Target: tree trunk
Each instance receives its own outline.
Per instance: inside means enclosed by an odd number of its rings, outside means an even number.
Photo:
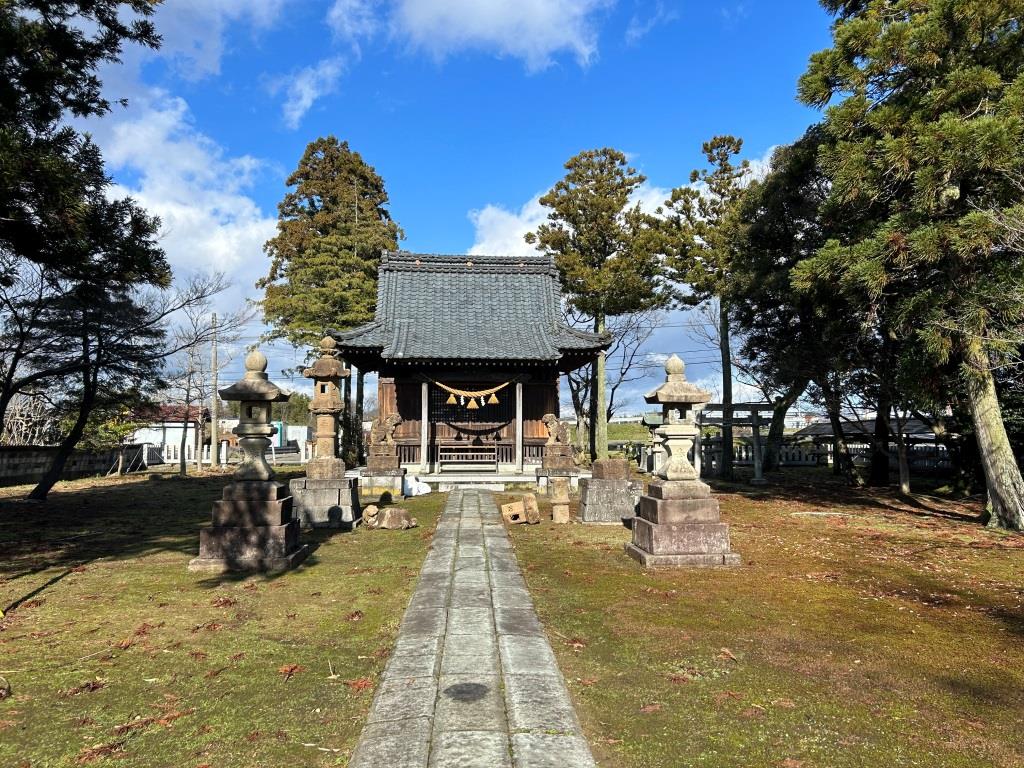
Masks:
[[[979,341],[972,341],[966,352],[966,363],[969,369],[967,387],[968,402],[976,435],[991,507],[989,525],[1019,531],[1024,530],[1024,479],[1018,466],[1002,419],[1001,410],[987,354]]]
[[[77,417],[71,429],[59,446],[42,478],[29,495],[29,499],[41,501],[45,501],[50,490],[60,479],[67,462],[81,438],[90,415],[94,407],[97,383],[97,376],[90,365],[83,370],[83,389]]]
[[[727,305],[723,299],[719,301],[719,333],[722,374],[722,403],[723,409],[721,433],[721,461],[719,475],[722,480],[730,480],[734,478],[733,433],[733,413],[732,409],[733,397],[729,322]]]
[[[845,477],[852,486],[863,486],[863,481],[855,469],[846,439],[841,417],[839,392],[830,385],[818,382],[825,398],[826,408],[833,434],[833,474]]]
[[[898,421],[897,426],[898,431],[896,436],[898,457],[899,481],[900,493],[903,495],[911,495],[911,489],[910,472],[909,465],[908,446],[902,423]]]
[[[184,402],[182,418],[182,432],[179,444],[179,477],[187,477],[187,467],[186,450],[191,400],[191,374],[189,374],[186,380],[186,385],[184,393]]]
[[[608,459],[608,429],[606,379],[606,360],[604,351],[600,351],[595,364],[595,379],[593,385],[595,395],[591,415],[591,420],[594,445],[594,459]],[[595,319],[594,325],[595,333],[602,334],[605,330],[605,319],[603,315],[598,315]]]
[[[873,436],[868,485],[872,487],[887,487],[889,483],[889,454],[891,398],[884,384],[880,389]]]
[[[780,452],[784,437],[785,423],[786,414],[807,388],[810,379],[805,378],[797,381],[775,402],[770,425],[765,445],[763,461],[763,472],[779,470],[780,465]]]

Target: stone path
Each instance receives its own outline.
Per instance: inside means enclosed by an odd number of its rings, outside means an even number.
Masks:
[[[534,609],[492,495],[487,491],[465,490],[451,492],[413,595],[350,768],[593,768],[595,764],[583,737],[562,676]]]

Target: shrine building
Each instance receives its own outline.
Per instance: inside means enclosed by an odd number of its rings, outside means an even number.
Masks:
[[[378,422],[390,424],[399,466],[423,475],[450,470],[522,474],[542,465],[549,436],[545,415],[559,413],[559,375],[586,365],[611,344],[609,337],[567,327],[561,316],[561,284],[553,260],[545,256],[448,256],[393,252],[381,256],[375,320],[354,330],[333,333],[341,356],[362,371],[378,372]]]

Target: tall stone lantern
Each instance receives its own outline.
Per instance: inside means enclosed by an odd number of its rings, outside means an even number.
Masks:
[[[224,488],[221,499],[213,503],[212,525],[201,529],[199,556],[188,563],[189,570],[274,572],[292,568],[306,558],[310,549],[299,542],[300,525],[292,516],[292,498],[286,493],[284,485],[274,481],[274,473],[265,456],[271,438],[278,431],[271,423],[271,403],[287,401],[288,395],[271,382],[266,372],[267,358],[257,350],[245,357],[245,378],[218,392],[223,400],[240,402],[239,424],[233,430],[244,456],[230,483]]]
[[[686,380],[684,362],[674,353],[665,364],[666,382],[645,396],[646,402],[661,405],[664,423],[655,431],[662,439],[667,456],[639,502],[637,516],[633,521],[632,542],[625,545],[626,552],[646,567],[740,565],[740,556],[730,550],[728,525],[720,521],[719,501],[711,497],[711,488],[701,480],[687,457],[699,429],[695,417],[710,399],[710,395]]]
[[[351,374],[338,357],[336,340],[328,336],[321,339],[318,359],[302,374],[313,381],[313,395],[309,409],[316,422],[315,441],[315,457],[306,464],[306,477],[290,480],[290,487],[295,503],[297,517],[304,526],[319,527],[350,528],[357,524],[360,514],[357,479],[347,479],[345,461],[338,456],[338,419],[343,410],[340,383]]]

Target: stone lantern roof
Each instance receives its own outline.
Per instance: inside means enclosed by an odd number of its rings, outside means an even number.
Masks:
[[[701,389],[686,379],[684,362],[674,353],[665,363],[666,381],[658,387],[645,395],[645,401],[650,404],[660,404],[665,406],[678,405],[702,405],[711,401],[711,394]]]
[[[246,372],[243,379],[226,388],[218,390],[221,398],[226,401],[255,401],[286,402],[290,396],[270,381],[266,371],[268,362],[264,354],[257,350],[249,353],[245,359]]]
[[[304,369],[303,376],[307,378],[318,379],[348,378],[351,372],[345,367],[343,362],[334,355],[337,348],[337,342],[333,337],[327,336],[321,340],[319,351],[320,355],[309,368]]]

